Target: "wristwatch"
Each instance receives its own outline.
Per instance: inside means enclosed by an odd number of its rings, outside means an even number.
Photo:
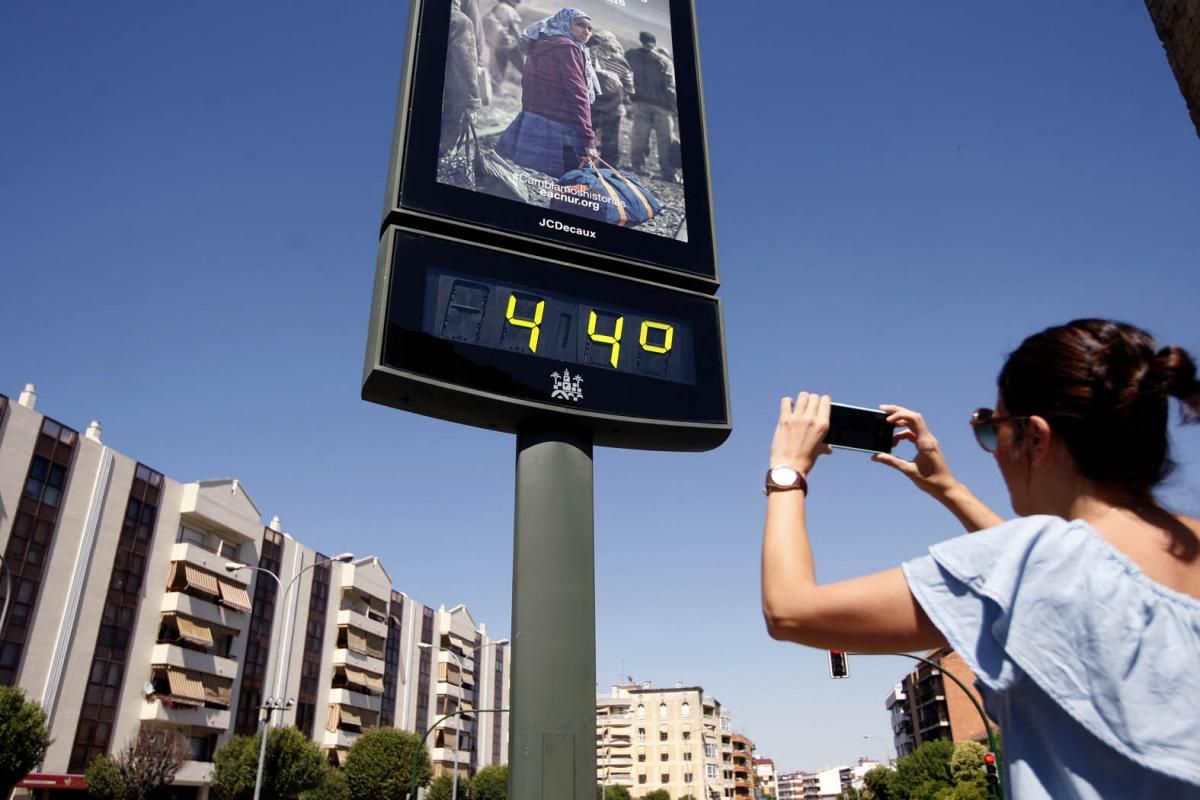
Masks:
[[[764,493],[768,495],[778,491],[799,490],[806,494],[808,487],[805,476],[793,467],[788,465],[777,465],[772,467],[767,471],[765,480]]]

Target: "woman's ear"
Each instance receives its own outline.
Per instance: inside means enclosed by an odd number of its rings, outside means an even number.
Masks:
[[[1032,416],[1027,420],[1024,441],[1025,447],[1033,464],[1044,464],[1050,454],[1053,432],[1045,418],[1038,416]]]

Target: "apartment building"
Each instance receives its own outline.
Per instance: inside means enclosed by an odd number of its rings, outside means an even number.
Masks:
[[[666,789],[674,799],[691,795],[698,800],[721,800],[732,795],[732,783],[725,779],[720,745],[722,712],[720,703],[697,687],[656,688],[649,684],[628,683],[611,687],[611,694],[597,696],[597,781],[602,784],[625,786],[636,797],[658,789]]]
[[[805,773],[801,771],[792,771],[790,772],[782,772],[777,775],[776,783],[778,790],[777,796],[778,800],[803,800],[805,792]]]
[[[36,411],[36,391],[29,385],[16,403],[0,394],[0,529],[8,606],[0,625],[0,683],[20,685],[48,713],[53,741],[42,767],[23,784],[43,797],[78,786],[89,762],[98,754],[116,752],[144,726],[170,727],[188,739],[191,755],[176,777],[179,796],[206,798],[214,750],[231,735],[256,731],[262,706],[280,699],[273,723],[297,726],[338,763],[364,730],[388,725],[421,732],[452,709],[501,707],[508,696],[508,644],[490,639],[463,606],[434,610],[398,592],[378,558],[319,554],[283,531],[278,516],[264,527],[260,510],[236,478],[182,483],[105,445],[98,422],[81,433]],[[448,718],[428,742],[438,773],[457,767],[464,775],[502,759],[507,750],[507,716],[479,712],[472,719]]]
[[[755,788],[754,793],[756,800],[761,800],[765,797],[777,798],[777,789],[775,769],[773,760],[769,758],[753,758]]]
[[[732,737],[732,757],[734,784],[733,798],[750,798],[754,796],[754,778],[753,755],[755,747],[752,741],[743,734],[735,732]]]
[[[981,699],[973,687],[975,676],[960,656],[948,647],[929,652],[925,657],[935,665],[920,662],[889,694],[885,702],[891,716],[893,743],[897,757],[907,755],[925,742],[939,739],[986,742],[986,729],[977,709],[963,689],[946,675],[951,675],[967,686],[971,696],[982,705]]]

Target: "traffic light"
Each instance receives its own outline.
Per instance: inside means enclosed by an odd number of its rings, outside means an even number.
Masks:
[[[997,767],[997,759],[995,754],[991,752],[986,752],[983,758],[985,773],[985,777],[988,784],[994,786],[998,785],[999,781],[999,777]]]
[[[831,677],[835,678],[848,678],[848,656],[845,652],[838,650],[829,650],[829,664]]]

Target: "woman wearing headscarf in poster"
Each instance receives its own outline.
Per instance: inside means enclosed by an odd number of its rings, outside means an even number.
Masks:
[[[465,130],[465,122],[468,115],[481,106],[478,65],[478,48],[475,25],[467,14],[462,11],[462,0],[450,0],[450,22],[442,113],[441,136],[439,151],[442,157],[452,150]]]
[[[591,17],[578,9],[564,8],[555,14],[528,27],[522,36],[533,44],[527,56],[522,81],[522,110],[503,133],[495,146],[496,152],[518,164],[557,177],[579,166],[583,159],[599,157],[592,125],[591,105],[599,93],[599,81],[585,46],[593,30]]]

